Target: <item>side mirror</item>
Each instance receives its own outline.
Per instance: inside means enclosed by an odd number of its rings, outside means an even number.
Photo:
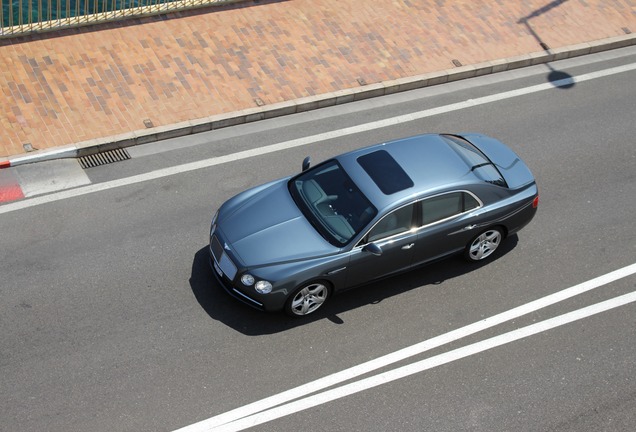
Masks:
[[[381,247],[374,243],[370,243],[366,245],[365,245],[362,250],[370,253],[374,255],[379,256],[383,253]]]
[[[302,164],[302,171],[304,171],[308,169],[310,167],[311,163],[311,159],[308,155],[303,161]]]

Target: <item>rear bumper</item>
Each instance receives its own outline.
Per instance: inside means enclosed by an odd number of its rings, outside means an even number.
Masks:
[[[516,212],[508,217],[505,224],[508,231],[508,235],[515,234],[531,222],[534,218],[536,214],[538,209],[533,206],[532,202],[530,202]]]

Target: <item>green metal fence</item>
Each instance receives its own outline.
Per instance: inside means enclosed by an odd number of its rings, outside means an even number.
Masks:
[[[143,16],[164,13],[216,4],[232,3],[239,0],[0,0],[0,37],[10,37],[30,33],[91,24],[100,22],[120,20],[125,18]]]

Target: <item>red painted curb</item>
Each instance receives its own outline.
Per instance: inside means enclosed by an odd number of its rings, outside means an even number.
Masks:
[[[0,202],[15,201],[24,198],[24,195],[20,185],[16,184],[14,185],[0,186]]]
[[[4,161],[0,161],[0,169],[5,168],[7,168],[11,166],[11,162],[8,160]]]

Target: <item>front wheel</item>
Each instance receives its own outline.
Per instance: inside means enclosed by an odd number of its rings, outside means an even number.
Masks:
[[[499,246],[503,238],[502,231],[498,228],[490,228],[477,236],[466,246],[465,255],[466,259],[472,262],[482,261],[492,255]]]
[[[330,295],[329,287],[324,282],[312,282],[301,287],[292,294],[286,303],[285,308],[285,312],[289,315],[295,317],[301,317],[314,312],[324,304]]]

